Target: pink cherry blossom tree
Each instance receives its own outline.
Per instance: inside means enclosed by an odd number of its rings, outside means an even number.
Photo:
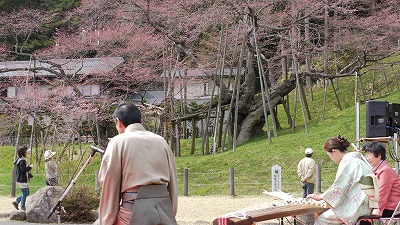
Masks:
[[[163,86],[162,74],[174,69],[193,68],[207,69],[225,67],[238,67],[240,61],[246,69],[246,75],[240,84],[239,117],[238,121],[240,129],[238,135],[239,144],[245,142],[253,135],[260,132],[266,120],[262,112],[263,103],[257,96],[260,92],[260,75],[263,70],[269,79],[261,82],[270,92],[272,107],[282,98],[296,87],[295,74],[299,74],[299,84],[305,76],[330,77],[339,77],[368,65],[366,56],[385,53],[397,50],[399,23],[398,2],[390,0],[381,1],[361,0],[322,1],[318,0],[274,1],[245,1],[167,0],[163,1],[151,0],[141,0],[137,1],[125,0],[117,1],[83,0],[80,8],[65,14],[65,19],[81,18],[78,22],[69,27],[60,28],[54,35],[54,44],[51,48],[35,53],[35,57],[43,59],[58,58],[75,58],[95,56],[123,56],[125,64],[110,74],[100,74],[94,78],[101,80],[110,99],[101,103],[96,104],[98,116],[104,114],[100,107],[111,104],[114,100],[125,98],[135,91],[159,88]],[[310,64],[323,56],[325,64],[323,69]],[[221,99],[225,105],[230,102],[232,90]],[[329,56],[335,54],[338,60],[334,63]],[[222,46],[220,39],[222,31],[225,40]],[[244,49],[243,58],[239,60],[240,50]],[[86,80],[82,77],[71,84]],[[365,60],[355,64],[353,60]],[[64,77],[60,81],[68,80]],[[266,113],[271,114],[269,108]]]

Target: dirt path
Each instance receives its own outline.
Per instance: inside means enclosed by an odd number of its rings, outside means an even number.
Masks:
[[[255,209],[258,207],[267,206],[271,206],[271,199],[267,196],[248,197],[212,196],[205,197],[179,197],[177,220],[180,225],[209,224],[218,217],[231,212],[246,209]],[[0,196],[0,220],[7,220],[9,213],[15,209],[11,203],[15,198],[4,196]]]

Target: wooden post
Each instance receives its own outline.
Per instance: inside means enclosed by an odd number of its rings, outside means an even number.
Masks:
[[[330,79],[333,90],[338,104],[339,110],[343,110],[342,109],[338,95],[336,90],[332,79]]]
[[[308,129],[306,115],[304,103],[304,99],[301,92],[301,88],[302,84],[301,84],[299,76],[299,72],[298,67],[299,67],[296,55],[295,54],[294,50],[292,50],[293,64],[294,71],[296,75],[296,86],[297,90],[296,92],[298,95],[301,108],[302,112],[303,120],[306,132],[306,135],[308,135]],[[291,40],[293,45],[293,40]],[[291,47],[294,48],[293,46]]]
[[[190,155],[193,155],[195,151],[195,145],[196,129],[196,121],[193,117],[191,121],[192,129],[192,133],[191,144],[191,148]]]
[[[288,102],[285,100],[282,104],[287,116],[287,120],[289,125],[290,125],[290,128],[293,128],[294,124],[293,126],[293,121],[290,115],[290,111]]]
[[[207,136],[203,136],[203,142],[205,142],[206,146],[206,154],[208,154],[210,153],[209,148],[209,135],[208,130],[210,122],[210,117],[212,112],[213,102],[215,92],[215,88],[217,84],[218,74],[218,72],[221,70],[216,70],[213,76],[212,82],[213,80],[213,85],[209,103],[208,107],[207,116],[205,120],[205,126],[206,132],[205,132],[202,134]],[[220,34],[219,44],[219,48],[217,49],[221,49],[222,47],[223,29],[222,27]],[[216,65],[216,69],[219,68],[219,60],[221,56],[220,54],[221,52],[219,51],[217,55]],[[216,110],[216,117],[218,117],[218,107]],[[215,149],[215,145],[213,147],[213,152]],[[215,139],[214,142],[215,143]]]
[[[204,125],[204,120],[202,117],[201,122],[201,134],[204,139],[206,137],[204,133],[205,132]],[[205,153],[205,148],[204,150],[205,146],[205,143],[203,139],[201,149],[201,155],[204,155]]]
[[[243,37],[241,50],[240,52],[239,61],[236,78],[235,79],[236,91],[234,92],[235,102],[234,121],[233,123],[234,129],[232,137],[232,145],[233,153],[236,149],[236,142],[238,131],[237,124],[238,126],[238,106],[240,90],[241,84],[240,86],[241,77],[241,73],[243,60],[243,54],[245,42],[246,41]],[[231,103],[232,105],[233,99],[233,95],[232,98]]]
[[[15,197],[16,193],[16,178],[17,180],[16,173],[16,167],[14,164],[12,172],[11,193],[11,197]],[[14,160],[16,160],[18,156],[17,154],[18,150],[19,140],[21,132],[22,122],[22,118],[20,118],[18,126],[17,136],[15,145]]]
[[[270,106],[269,99],[267,83],[266,82],[264,83],[263,75],[264,76],[261,60],[261,59],[258,47],[257,42],[255,31],[255,26],[253,22],[253,32],[254,44],[256,49],[257,57],[257,63],[259,70],[259,78],[260,82],[261,92],[263,107],[264,116],[266,129],[269,142],[272,143],[272,139],[271,137],[268,119],[268,116],[266,106],[265,104],[267,100],[274,126],[274,133],[276,138],[276,126],[274,122],[274,118],[273,113]],[[267,95],[266,97],[264,96]]]
[[[359,79],[360,89],[362,93],[364,102],[365,102],[367,98],[366,97],[364,89],[363,81],[362,80],[362,76],[357,76]]]
[[[399,85],[397,77],[393,67],[393,63],[391,66],[392,70],[392,72],[395,82],[397,89],[398,91],[399,89]],[[398,40],[400,40],[399,38]]]
[[[234,168],[232,167],[231,166],[229,170],[230,172],[230,194],[231,196],[235,196],[234,181]]]
[[[95,172],[95,191],[97,195],[100,195],[100,184],[98,178],[99,172],[97,169]]]
[[[316,192],[321,193],[322,193],[321,188],[321,164],[317,164],[316,167]]]
[[[184,170],[184,196],[188,196],[188,170],[186,167]]]
[[[101,146],[102,142],[101,144],[101,138],[100,134],[101,135],[99,123],[98,119],[96,117],[96,129],[97,141],[97,145],[100,146]]]
[[[389,88],[386,74],[384,66],[382,69],[384,77],[385,83],[386,93],[389,93]]]
[[[175,124],[175,138],[176,142],[175,140],[176,148],[176,156],[180,157],[181,156],[180,143],[180,137],[179,126],[179,122],[178,120]]]
[[[174,132],[175,122],[173,121],[171,121],[171,127],[167,130],[169,130],[170,142],[170,147],[175,156],[179,156],[177,155],[176,144],[176,140]]]
[[[217,147],[220,147],[222,146],[222,141],[223,129],[225,114],[225,110],[221,108],[221,111],[219,119],[220,119],[219,124],[218,130],[217,135],[218,133],[217,143]],[[221,148],[221,152],[222,152],[222,148]]]
[[[308,119],[309,120],[311,120],[311,116],[307,100],[303,85],[300,84],[300,92],[302,96],[303,101],[305,109]]]
[[[223,112],[221,104],[224,84],[223,79],[225,72],[224,68],[225,66],[225,61],[227,41],[227,31],[226,29],[224,43],[222,60],[220,72],[219,77],[218,101],[218,104],[216,110],[216,115],[214,127],[213,151],[213,155],[217,153],[217,148],[221,146],[222,131],[223,121]]]

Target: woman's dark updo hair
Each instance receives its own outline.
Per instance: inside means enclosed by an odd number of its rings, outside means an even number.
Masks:
[[[26,153],[28,149],[27,147],[23,147],[19,149],[18,151],[18,155],[21,159],[21,157],[26,157]]]
[[[325,142],[324,147],[325,151],[330,152],[332,152],[332,149],[337,149],[341,152],[347,151],[347,149],[350,145],[350,144],[347,139],[339,135],[340,136],[330,138],[329,140]]]

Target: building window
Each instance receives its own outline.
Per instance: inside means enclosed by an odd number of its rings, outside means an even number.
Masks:
[[[7,90],[7,97],[10,98],[15,98],[21,95],[25,92],[24,88],[20,87],[8,87]]]
[[[91,96],[98,95],[100,92],[100,85],[83,85],[78,88],[82,95],[86,97]]]
[[[14,87],[8,87],[7,90],[7,97],[10,98],[15,98],[16,96],[16,88]]]

